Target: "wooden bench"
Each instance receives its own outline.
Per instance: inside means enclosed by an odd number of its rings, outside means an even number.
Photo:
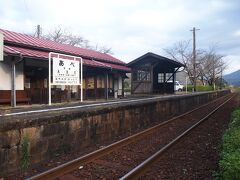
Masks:
[[[16,102],[19,103],[28,103],[28,105],[31,101],[31,98],[29,98],[27,92],[23,90],[17,90],[16,93]],[[11,91],[9,90],[0,90],[0,104],[12,103],[11,102]]]

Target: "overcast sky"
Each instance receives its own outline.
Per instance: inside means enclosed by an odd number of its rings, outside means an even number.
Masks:
[[[192,35],[190,30],[193,26],[200,29],[197,33],[197,48],[206,49],[210,46],[217,45],[217,52],[226,56],[225,60],[228,64],[228,68],[224,74],[240,69],[240,0],[141,0],[59,0],[0,0],[0,28],[25,33],[33,33],[39,23],[45,33],[57,26],[60,26],[74,33],[82,36],[96,44],[105,45],[112,48],[114,56],[126,62],[128,62],[148,52],[153,52],[162,55],[166,55],[164,49],[171,47],[174,43],[185,40],[192,40]]]

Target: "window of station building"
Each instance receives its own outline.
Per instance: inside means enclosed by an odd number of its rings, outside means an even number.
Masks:
[[[82,85],[84,90],[86,88],[86,84],[84,83],[86,83],[86,79],[84,78],[83,79]]]
[[[108,88],[113,88],[113,78],[114,77],[110,76],[108,78]]]
[[[88,77],[86,80],[87,84],[86,82],[87,87],[85,88],[90,89],[94,89],[94,77]]]
[[[163,83],[164,81],[164,73],[158,73],[158,83]]]
[[[166,73],[166,81],[171,82],[173,81],[173,74],[171,73]]]
[[[30,89],[31,84],[30,83],[30,78],[25,78],[25,81],[24,86],[26,89]]]
[[[97,88],[104,88],[104,77],[102,76],[98,76],[97,79]]]
[[[134,72],[133,80],[138,81],[150,81],[150,71],[148,70],[138,70]]]

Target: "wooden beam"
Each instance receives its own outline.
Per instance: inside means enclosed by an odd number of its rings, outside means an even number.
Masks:
[[[121,73],[122,79],[122,97],[124,97],[124,79]]]
[[[108,99],[108,72],[106,72],[105,75],[104,79],[104,83],[105,91],[104,90],[105,93],[105,97],[107,101]]]
[[[171,79],[178,70],[180,67],[178,67],[167,80],[165,78],[165,82],[166,82]],[[165,74],[166,76],[166,71]]]
[[[135,71],[131,70],[131,96],[133,93],[133,78],[134,72]]]
[[[150,72],[151,88],[150,92],[151,91],[150,93],[153,93],[153,77],[154,79],[153,75],[154,65],[151,65]]]
[[[97,98],[97,75],[94,75],[94,94],[96,100]]]

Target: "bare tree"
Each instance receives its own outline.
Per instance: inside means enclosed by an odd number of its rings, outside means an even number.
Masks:
[[[93,50],[95,50],[105,54],[113,54],[112,50],[113,49],[105,46],[99,46],[97,43],[94,49],[93,47]]]
[[[201,64],[203,74],[202,74],[204,79],[206,80],[208,84],[214,87],[215,90],[216,82],[219,82],[219,79],[223,78],[221,77],[223,72],[227,67],[227,66],[223,59],[224,57],[225,56],[216,53],[215,48],[210,48],[209,50],[205,52],[203,60]]]
[[[63,29],[59,26],[57,27],[56,27],[52,30],[48,32],[49,33],[43,35],[43,39],[44,38],[60,43],[64,44],[68,44],[74,46],[86,48],[89,48],[89,41],[82,37],[83,36],[73,34],[69,32],[65,29]]]
[[[188,75],[191,82],[193,83],[193,69],[192,56],[192,52],[190,52],[190,47],[189,49],[190,43],[190,41],[181,41],[177,43],[171,48],[167,49],[165,49],[166,53],[170,56],[170,58],[176,61],[183,63],[185,65],[185,69]]]
[[[221,78],[222,72],[227,68],[226,64],[223,60],[223,56],[216,53],[216,47],[214,46],[208,50],[197,50],[196,53],[196,78],[204,85],[207,83],[215,88],[216,82]],[[185,69],[192,83],[193,83],[193,60],[192,51],[190,45],[190,41],[182,41],[177,43],[171,48],[165,50],[168,55],[174,60],[178,61],[184,64],[185,65]]]
[[[66,44],[73,46],[89,49],[101,52],[102,53],[109,54],[113,54],[112,49],[105,46],[98,46],[98,43],[96,46],[92,46],[90,45],[90,41],[79,35],[78,35],[71,33],[65,29],[63,29],[63,28],[59,26],[50,31],[46,34],[41,35],[41,38],[43,38],[51,40],[59,43]],[[36,38],[36,34],[38,34],[39,33],[35,33],[34,35]]]

